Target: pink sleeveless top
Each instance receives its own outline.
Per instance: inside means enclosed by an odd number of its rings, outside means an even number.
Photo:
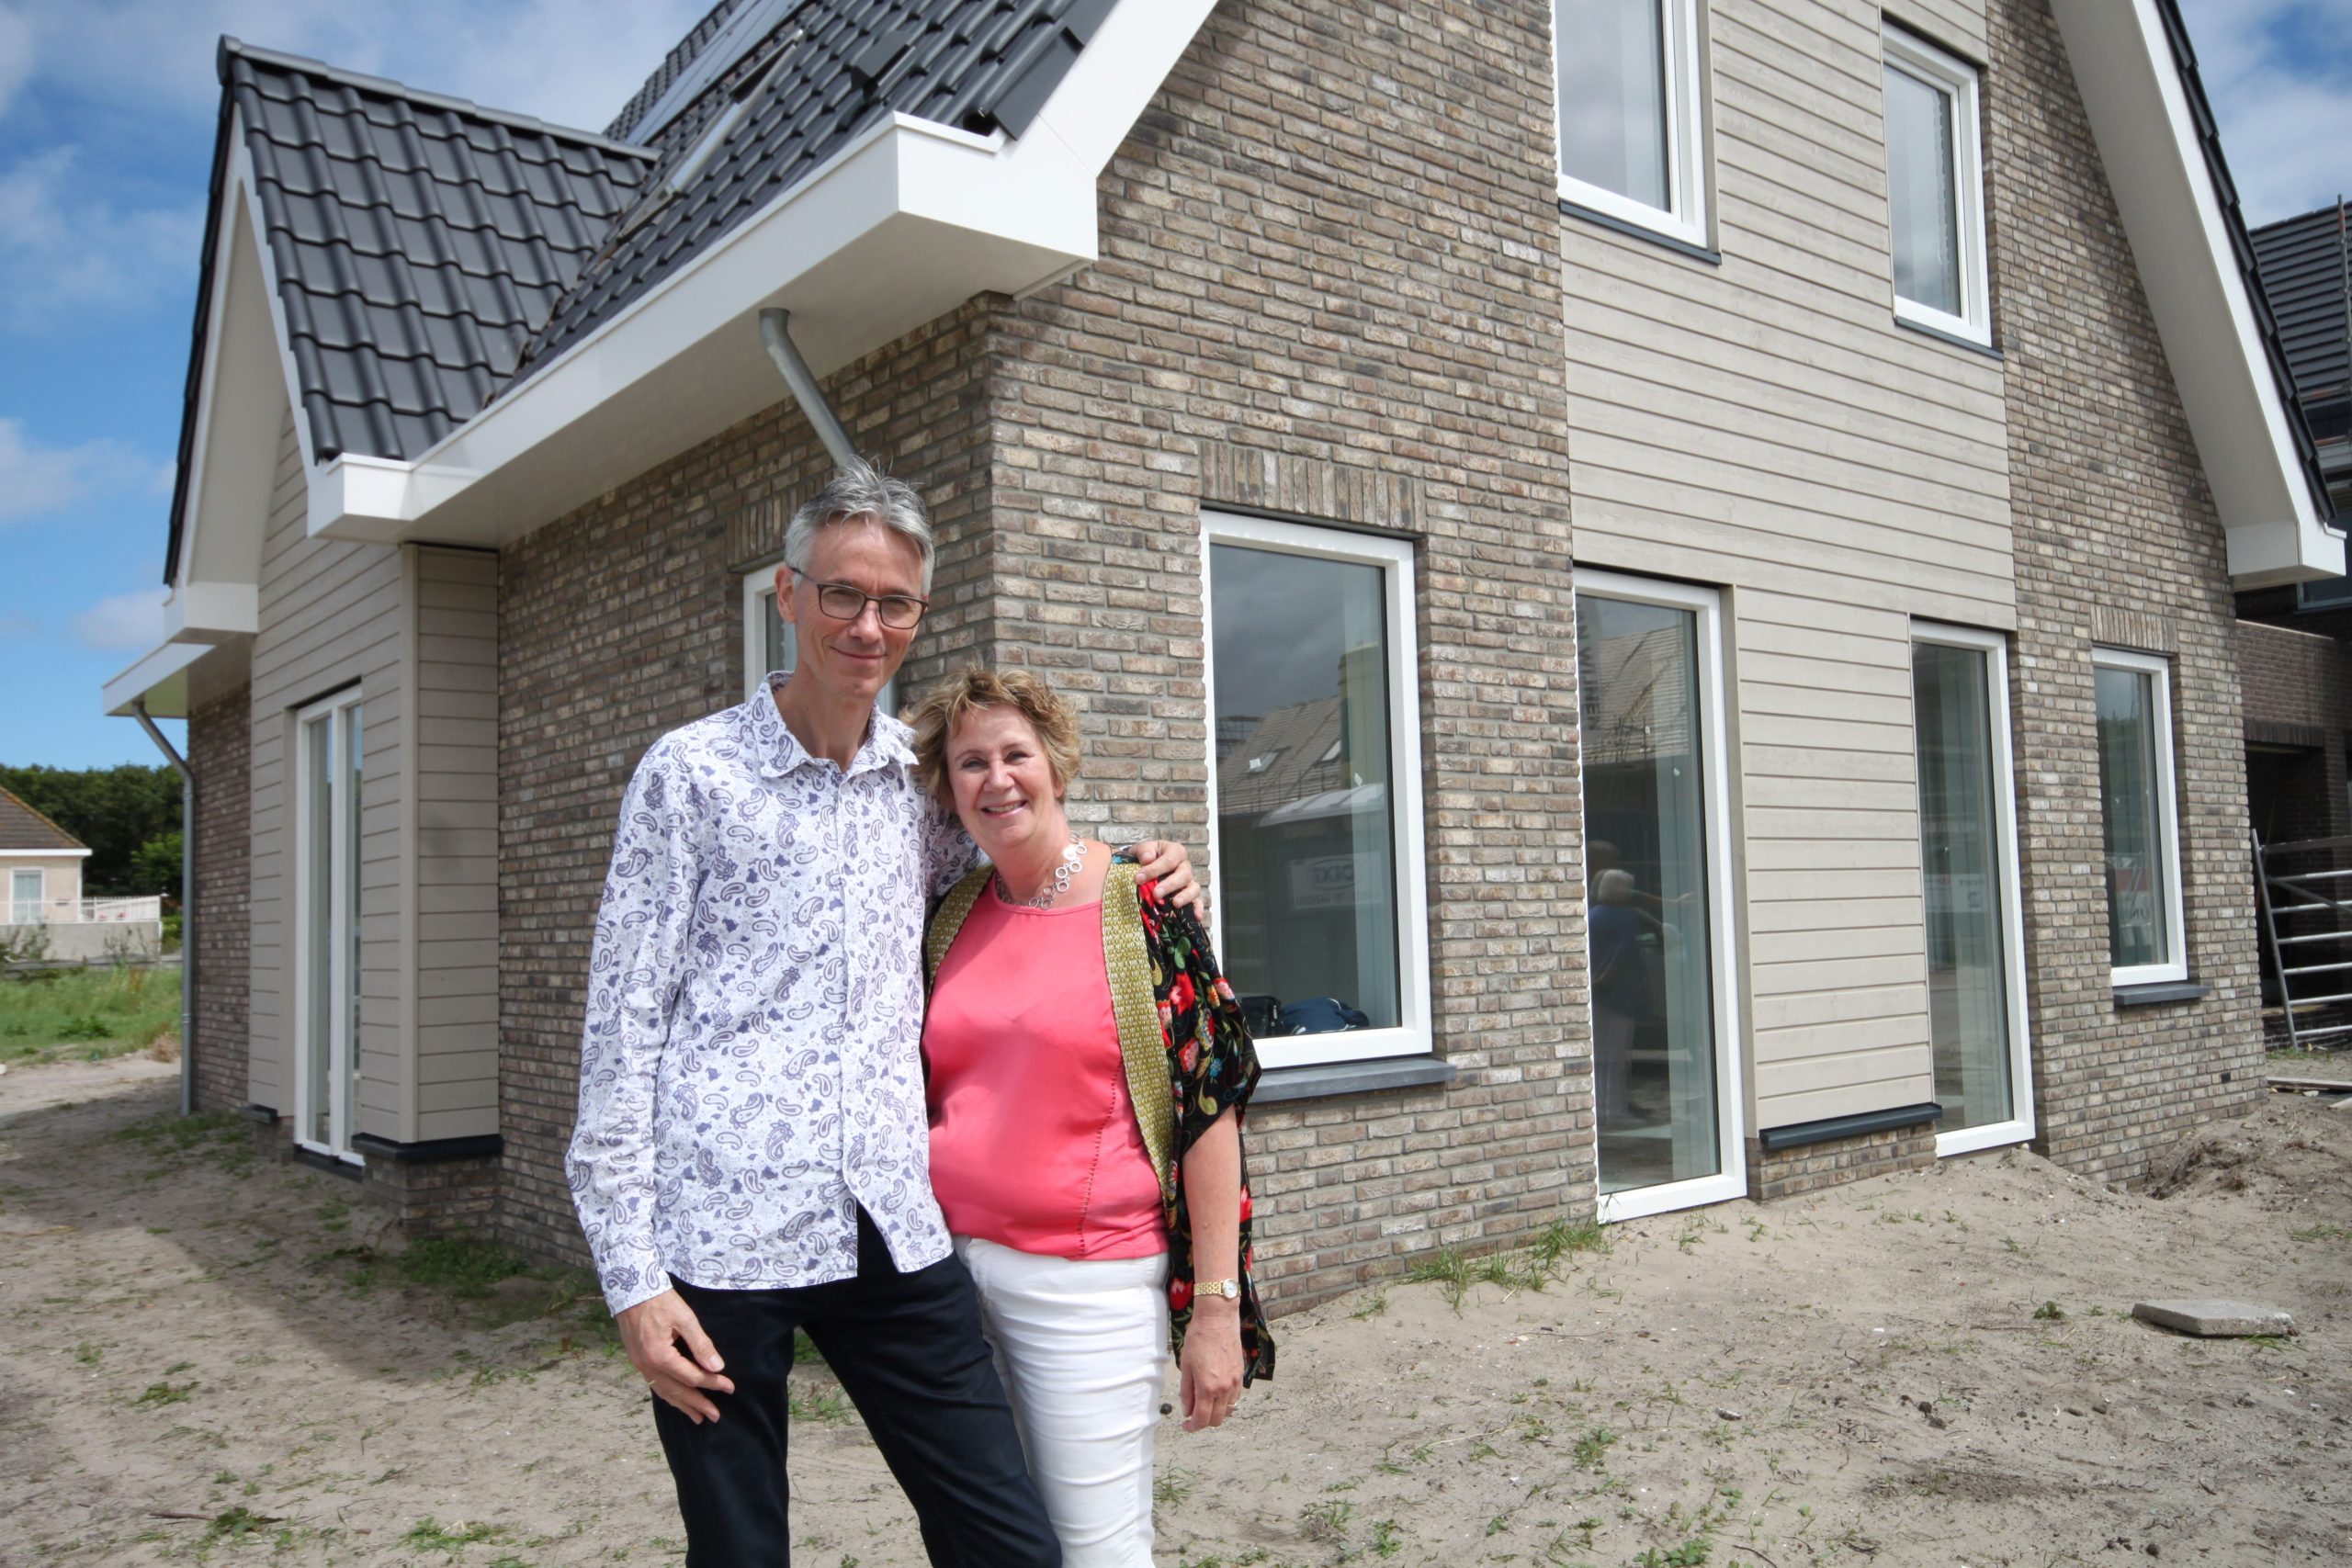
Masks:
[[[1006,904],[991,884],[976,903],[938,969],[924,1028],[932,1184],[950,1230],[1035,1254],[1076,1258],[1137,1258],[1167,1249],[1158,1184],[1128,1094],[1103,953],[1100,904],[1040,911]]]

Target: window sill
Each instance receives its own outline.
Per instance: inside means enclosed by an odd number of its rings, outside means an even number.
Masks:
[[[249,1103],[239,1108],[238,1113],[262,1126],[274,1126],[279,1119],[278,1112],[273,1108],[254,1103]]]
[[[1458,1077],[1457,1069],[1434,1056],[1408,1056],[1270,1069],[1263,1071],[1250,1103],[1258,1105],[1446,1084]]]
[[[331,1155],[298,1145],[292,1148],[292,1157],[297,1163],[354,1181],[364,1180],[366,1171],[362,1165],[344,1160]]]
[[[2121,1008],[2203,999],[2211,995],[2211,987],[2202,984],[2187,981],[2168,981],[2116,987],[2113,990],[2113,1005]]]
[[[1601,211],[1564,197],[1559,204],[1564,214],[1623,235],[1651,243],[1685,257],[1713,265],[1721,265],[1722,253],[1623,218]]]
[[[1940,343],[2001,362],[2006,358],[1999,349],[1989,344],[1905,316],[1899,313],[1892,319],[1898,327],[1922,335]]]
[[[354,1135],[350,1143],[356,1152],[401,1163],[435,1163],[448,1160],[494,1158],[503,1155],[503,1136],[497,1134],[404,1143],[366,1133]]]

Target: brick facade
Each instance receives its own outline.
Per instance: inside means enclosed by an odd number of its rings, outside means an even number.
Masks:
[[[1876,1133],[1767,1153],[1754,1136],[1747,1141],[1748,1195],[1758,1201],[1770,1201],[1869,1178],[1924,1170],[1933,1166],[1937,1158],[1934,1126],[1927,1125]]]
[[[203,1111],[233,1111],[248,1102],[249,964],[252,935],[250,896],[250,699],[247,686],[240,685],[189,713],[187,760],[197,779],[193,910],[187,923],[194,996],[193,1073],[196,1108]]]
[[[2352,738],[2352,649],[2332,636],[2242,619],[2235,628],[2251,790],[2255,797],[2254,827],[2267,844],[2352,834],[2352,798],[2347,797],[2346,738]]]
[[[2070,1168],[2110,1181],[2143,1177],[2149,1156],[2204,1117],[2242,1111],[2261,1087],[2254,912],[2246,860],[2244,742],[2223,536],[2047,0],[1997,0],[1988,8],[1992,57],[1985,79],[1986,167],[1996,340],[2005,358],[2019,622],[2012,676],[2039,1147]],[[2211,992],[2203,999],[2121,1008],[2111,991],[2091,656],[2094,644],[2162,654],[2170,659],[2190,978]]]

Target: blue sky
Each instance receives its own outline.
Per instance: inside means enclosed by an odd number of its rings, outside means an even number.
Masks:
[[[163,549],[218,96],[213,39],[222,33],[565,124],[601,127],[707,0],[0,0],[0,762],[85,766],[155,758],[135,724],[99,713],[101,684],[158,639]],[[2183,0],[2250,219],[2258,223],[2320,206],[2352,189],[2352,0]]]

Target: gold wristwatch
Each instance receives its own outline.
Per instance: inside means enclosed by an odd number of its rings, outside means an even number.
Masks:
[[[1193,1294],[1195,1300],[1204,1296],[1216,1295],[1229,1301],[1238,1301],[1240,1295],[1240,1281],[1237,1279],[1195,1281]]]

